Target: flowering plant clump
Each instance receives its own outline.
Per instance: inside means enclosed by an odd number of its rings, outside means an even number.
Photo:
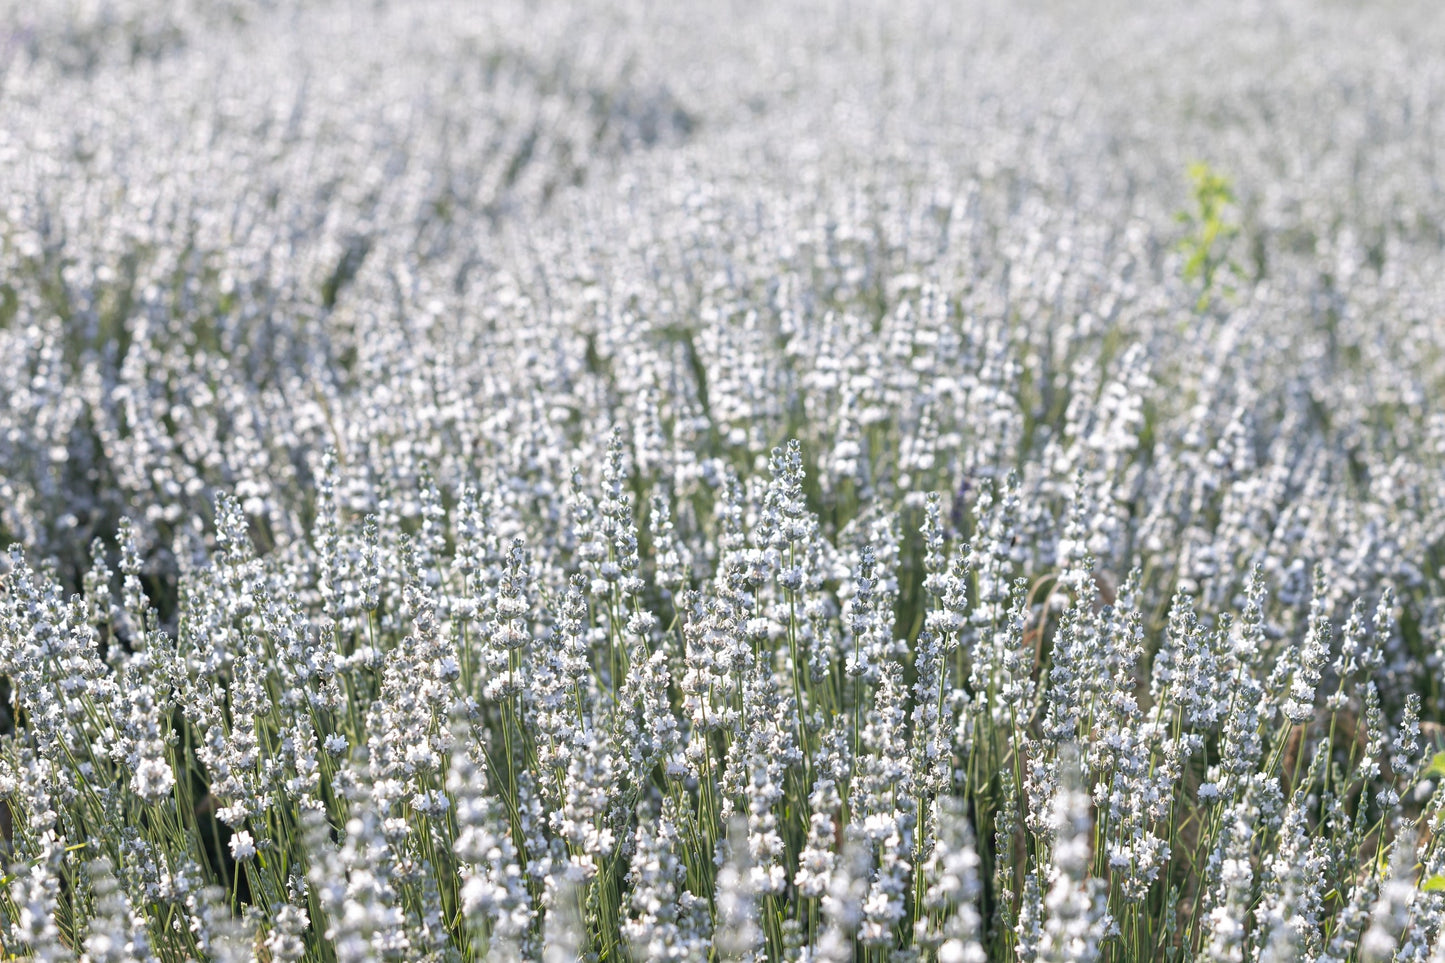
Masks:
[[[1081,20],[1067,4],[904,0],[736,5],[435,0],[0,0],[0,557],[0,937],[4,958],[40,961],[1116,961],[1445,961],[1445,409],[1445,202],[1435,133],[1445,128],[1445,21],[1424,7],[1273,0],[1129,5]]]

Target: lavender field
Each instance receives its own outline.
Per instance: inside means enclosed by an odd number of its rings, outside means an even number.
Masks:
[[[0,551],[0,832],[0,959],[36,961],[771,961],[1445,963],[1445,420],[1445,13],[1414,0],[958,0],[594,0],[0,0]]]

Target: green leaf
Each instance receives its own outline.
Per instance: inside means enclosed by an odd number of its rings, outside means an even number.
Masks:
[[[1419,888],[1423,892],[1440,892],[1445,891],[1445,875],[1436,874],[1422,881]]]
[[[1424,771],[1421,776],[1422,779],[1428,779],[1440,776],[1445,776],[1445,752],[1438,752],[1433,757],[1429,765]]]

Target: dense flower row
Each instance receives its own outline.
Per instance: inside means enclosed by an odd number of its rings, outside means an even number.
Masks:
[[[1442,566],[1445,561],[1445,331],[1438,137],[1445,120],[1444,24],[1429,12],[1283,0],[1156,4],[1077,22],[1065,5],[903,1],[694,5],[276,0],[0,0],[0,542],[0,753],[0,943],[32,960],[941,960],[1445,961]],[[1216,222],[1184,174],[1204,157],[1234,189]]]

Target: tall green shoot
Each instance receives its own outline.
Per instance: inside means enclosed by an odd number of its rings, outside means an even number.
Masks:
[[[1231,181],[1203,161],[1191,163],[1186,174],[1190,180],[1193,208],[1177,212],[1176,219],[1188,229],[1178,247],[1185,257],[1183,272],[1184,280],[1200,285],[1200,294],[1196,304],[1197,311],[1205,311],[1212,302],[1221,269],[1226,268],[1237,274],[1238,270],[1228,254],[1230,243],[1239,232],[1239,228],[1232,218],[1235,198]]]

